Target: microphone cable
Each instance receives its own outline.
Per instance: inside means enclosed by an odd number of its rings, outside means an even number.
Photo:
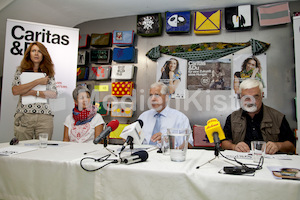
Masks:
[[[255,164],[246,164],[241,162],[236,159],[237,156],[234,157],[234,159],[229,158],[222,154],[221,151],[219,152],[221,156],[228,160],[237,162],[239,164],[243,167],[245,167],[245,168],[250,170],[254,172],[257,170],[263,169],[262,168],[264,162],[264,158],[262,155],[257,165]],[[253,167],[249,167],[252,166],[256,166],[255,168]]]
[[[118,159],[117,161],[116,159],[111,161],[100,167],[95,169],[88,169],[83,166],[83,161],[86,160],[94,160],[96,162],[101,162],[108,161],[108,159],[111,155],[112,154],[108,154],[106,155],[101,157],[97,159],[92,157],[85,157],[81,159],[80,164],[81,168],[86,171],[91,172],[93,172],[101,169],[110,164],[114,163],[118,163]]]

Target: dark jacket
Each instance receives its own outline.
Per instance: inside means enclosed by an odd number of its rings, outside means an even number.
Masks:
[[[263,105],[262,104],[263,114],[263,118],[260,125],[260,128],[264,141],[269,142],[267,141],[278,142],[279,138],[280,128],[284,115],[278,111],[270,107]],[[231,121],[232,139],[234,144],[236,144],[242,141],[244,141],[246,133],[246,123],[247,125],[246,117],[242,115],[243,111],[244,110],[240,109],[231,114]]]

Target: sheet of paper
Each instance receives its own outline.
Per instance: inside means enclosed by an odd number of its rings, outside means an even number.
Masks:
[[[20,146],[16,146],[12,145],[14,146],[3,147],[5,148],[0,148],[0,156],[8,156],[16,154],[18,154],[30,151],[36,150],[38,148],[28,147]]]
[[[28,72],[24,72],[20,75],[21,83],[21,84],[25,84],[33,81],[40,78],[45,77],[45,75],[44,73]],[[47,103],[47,99],[39,97],[31,96],[26,96],[22,97],[22,104],[27,105],[25,104],[42,103]],[[32,89],[32,90],[41,91],[45,91],[46,89],[46,85],[38,85],[33,88]]]
[[[224,152],[224,156],[225,155],[228,157],[233,159],[234,157],[238,159],[252,159],[252,155],[253,155],[251,151],[249,152],[244,152],[246,153],[240,152],[238,152],[230,150],[225,150]],[[291,160],[291,157],[289,155],[285,154],[276,154],[272,155],[268,154],[265,154],[265,158],[267,159],[271,159],[286,160]]]

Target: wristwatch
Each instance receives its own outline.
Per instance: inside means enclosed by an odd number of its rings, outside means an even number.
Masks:
[[[37,97],[41,96],[40,95],[39,91],[37,91],[36,96]]]

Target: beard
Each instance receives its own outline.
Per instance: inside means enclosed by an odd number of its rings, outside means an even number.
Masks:
[[[242,106],[241,106],[243,110],[244,110],[250,113],[255,112],[257,111],[257,107],[256,104],[249,103],[247,104],[242,104]]]

